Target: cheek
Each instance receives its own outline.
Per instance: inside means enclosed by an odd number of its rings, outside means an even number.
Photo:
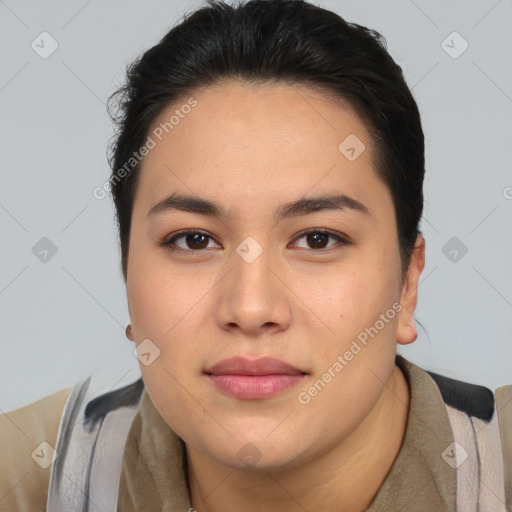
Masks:
[[[365,268],[345,273],[338,279],[331,279],[322,306],[325,313],[338,325],[347,326],[360,324],[370,320],[391,297],[388,282],[384,273],[374,268]]]
[[[164,291],[159,283],[153,282],[151,278],[138,280],[134,279],[129,296],[131,319],[134,331],[137,338],[141,338],[160,339],[166,325],[168,330],[173,324],[171,311],[173,311],[172,297]]]
[[[208,423],[208,416],[205,408],[201,406],[201,396],[195,389],[193,394],[184,390],[194,389],[189,382],[183,381],[181,376],[174,377],[172,368],[164,372],[162,364],[159,368],[148,367],[142,370],[142,374],[147,391],[154,405],[169,426],[181,437],[189,441],[191,435],[195,436],[204,429],[212,427]],[[190,429],[193,422],[194,428]]]
[[[132,325],[137,338],[163,339],[168,333],[171,337],[172,333],[168,331],[186,314],[187,306],[192,299],[187,292],[191,288],[186,286],[187,278],[178,274],[169,267],[161,257],[156,258],[149,250],[141,250],[131,255],[129,260],[130,268],[127,283],[127,291]]]
[[[377,323],[378,335],[375,339],[394,339],[396,311],[393,306],[399,299],[396,280],[392,272],[383,266],[361,267],[360,271],[355,270],[338,277],[332,277],[320,293],[320,288],[315,288],[318,292],[310,288],[308,292],[308,304],[313,304],[312,308],[322,320],[327,329],[323,343],[314,345],[315,354],[324,361],[348,350],[353,340],[360,339],[365,340],[365,332],[376,332],[372,328]],[[373,343],[376,349],[385,349],[388,345],[380,343]],[[387,313],[386,322],[379,321],[380,315]],[[367,335],[367,339],[374,339]]]
[[[200,365],[203,345],[194,341],[201,338],[190,335],[197,332],[198,321],[197,316],[198,301],[202,294],[198,295],[194,287],[186,286],[190,279],[172,272],[164,272],[153,265],[149,267],[142,266],[133,274],[129,289],[129,297],[132,328],[137,345],[150,339],[149,347],[158,355],[148,367],[141,360],[139,364],[144,380],[153,383],[154,389],[167,389],[169,400],[186,400],[186,396],[181,398],[179,384],[190,387],[190,380]],[[151,268],[151,272],[141,271],[146,268]]]

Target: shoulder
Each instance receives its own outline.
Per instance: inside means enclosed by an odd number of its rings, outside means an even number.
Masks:
[[[28,512],[34,510],[39,511],[45,506],[50,475],[51,464],[63,410],[72,387],[68,387],[17,409],[0,414],[0,489],[0,510],[22,510]]]
[[[500,510],[505,502],[508,510],[512,510],[512,385],[499,386],[494,392],[486,387],[453,379],[432,372],[428,372],[437,385],[447,409],[454,435],[454,439],[461,448],[455,458],[462,457],[458,463],[457,484],[461,495],[458,500],[474,494],[475,475],[486,479],[486,485],[481,487],[476,499],[488,510]]]
[[[399,495],[406,489],[413,492],[416,484],[419,508],[425,500],[436,498],[437,503],[428,510],[455,510],[457,502],[466,510],[504,511],[503,504],[508,503],[506,510],[512,512],[511,459],[512,452],[504,443],[500,445],[500,432],[506,432],[498,422],[501,406],[499,397],[501,387],[494,392],[487,387],[452,378],[418,366],[398,354],[395,362],[402,371],[410,387],[410,406],[406,434],[401,450],[393,466],[396,470],[383,489],[380,497]],[[507,432],[512,433],[509,425]],[[512,386],[505,386],[510,390]]]
[[[480,419],[487,422],[492,418],[495,410],[495,395],[491,390],[484,386],[454,379],[431,371],[426,371],[430,376],[435,381],[445,403],[450,406],[466,414]]]
[[[458,380],[429,371],[426,371],[435,382],[446,405],[450,406],[471,417],[479,419],[486,423],[490,422],[495,415],[498,419],[501,433],[512,436],[512,384],[502,386],[497,388],[494,392],[490,389],[484,386]]]
[[[73,386],[61,421],[56,449],[58,456],[51,468],[51,475],[48,490],[47,510],[82,510],[86,506],[84,496],[100,510],[107,510],[116,491],[120,476],[124,445],[134,417],[138,410],[139,404],[144,388],[142,377],[128,385],[113,390],[92,375]]]
[[[509,491],[509,499],[512,504],[512,384],[499,387],[495,390],[497,413],[501,436],[506,468],[506,478],[508,479]]]

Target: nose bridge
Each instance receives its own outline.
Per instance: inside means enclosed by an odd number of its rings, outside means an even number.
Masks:
[[[289,322],[290,313],[283,301],[283,288],[274,274],[278,264],[274,260],[271,248],[267,248],[252,236],[248,236],[236,247],[230,260],[231,270],[220,291],[217,313],[219,314],[217,321],[225,327],[236,325],[246,332],[255,332],[265,325],[275,324],[283,326]]]
[[[271,266],[271,248],[262,240],[259,241],[252,236],[247,236],[236,248],[233,258],[234,269],[233,284],[240,287],[243,294],[248,290],[259,293],[260,289],[273,288],[268,281],[271,274],[269,267]]]

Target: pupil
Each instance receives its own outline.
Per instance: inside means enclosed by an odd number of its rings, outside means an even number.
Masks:
[[[316,246],[320,243],[320,244],[323,248],[326,244],[321,244],[319,240],[319,237],[324,239],[324,241],[327,237],[327,235],[323,233],[316,233],[308,235],[308,242],[309,242],[317,248]]]
[[[196,234],[192,235],[188,235],[187,238],[189,242],[191,238],[193,247],[195,244],[195,248],[204,248],[202,247],[198,247],[197,243],[201,244],[200,243],[202,237],[204,239],[206,238],[205,235],[200,234]]]

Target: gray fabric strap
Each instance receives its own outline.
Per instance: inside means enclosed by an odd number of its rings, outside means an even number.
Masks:
[[[471,416],[445,403],[454,436],[454,443],[443,452],[443,458],[457,470],[457,512],[510,512],[505,503],[504,473],[501,441],[496,406],[493,417],[487,422]]]
[[[119,483],[125,441],[133,419],[138,409],[138,405],[117,407],[107,412],[99,421],[89,425],[85,421],[85,408],[90,401],[105,391],[91,385],[91,376],[74,386],[66,402],[58,435],[56,450],[57,454],[51,470],[47,504],[47,512],[75,511],[80,512],[116,512]]]

